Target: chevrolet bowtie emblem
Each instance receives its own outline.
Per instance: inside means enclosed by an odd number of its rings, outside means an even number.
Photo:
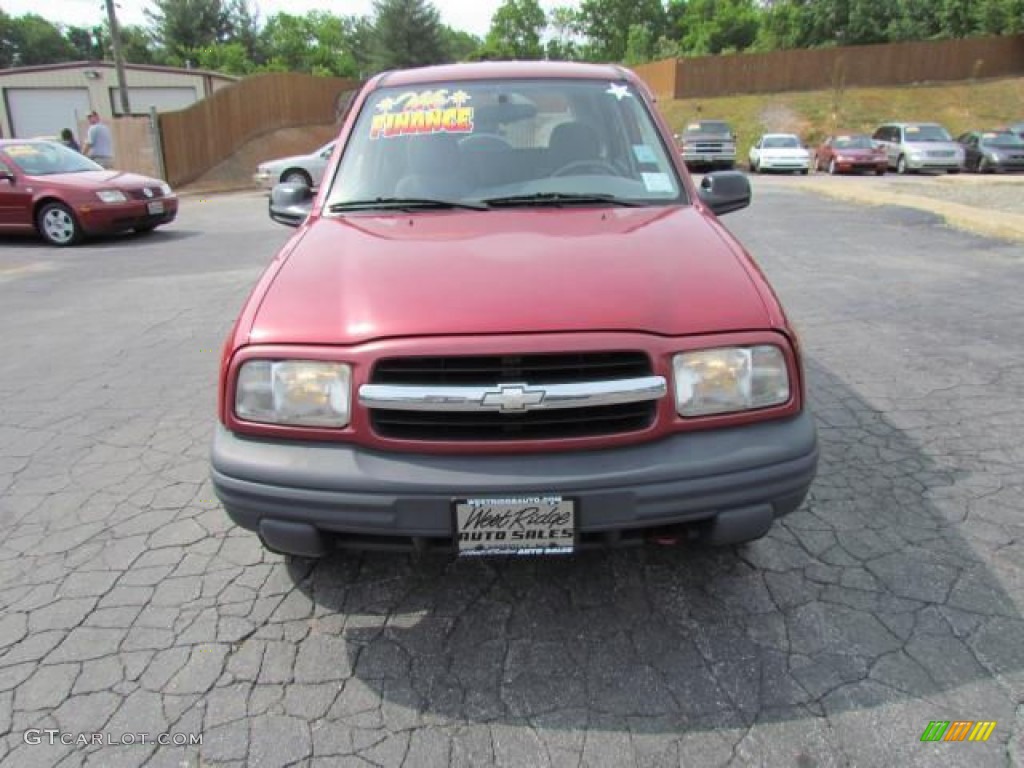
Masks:
[[[504,384],[499,386],[498,390],[486,392],[481,401],[482,406],[490,408],[497,408],[499,412],[524,412],[542,403],[546,394],[545,390],[541,389],[530,388],[525,384]]]

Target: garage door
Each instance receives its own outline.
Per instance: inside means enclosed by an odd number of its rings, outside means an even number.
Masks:
[[[195,87],[128,87],[130,106],[132,113],[137,115],[148,114],[151,107],[155,107],[159,112],[175,111],[189,106],[198,100]],[[115,88],[111,88],[111,102],[114,114],[118,115],[122,114],[119,91]]]
[[[5,94],[11,120],[13,136],[17,138],[29,138],[45,136],[57,137],[63,128],[68,128],[77,133],[77,127],[86,117],[90,110],[88,91],[84,88],[7,88]]]

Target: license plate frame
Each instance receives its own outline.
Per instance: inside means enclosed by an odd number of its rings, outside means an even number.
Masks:
[[[160,200],[155,201],[151,201],[147,203],[147,211],[149,215],[159,215],[165,212],[164,202]]]
[[[451,503],[454,547],[460,557],[498,556],[539,556],[572,554],[577,550],[579,509],[578,499],[557,494],[539,494],[495,497],[456,497]]]

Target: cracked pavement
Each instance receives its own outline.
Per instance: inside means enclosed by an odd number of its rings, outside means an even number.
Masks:
[[[255,537],[230,525],[211,492],[207,473],[218,351],[243,298],[288,231],[267,220],[265,199],[255,193],[184,200],[178,223],[149,237],[108,239],[61,251],[24,239],[0,238],[0,707],[0,763],[4,766],[671,766],[1003,766],[1024,764],[1024,449],[1022,248],[947,230],[931,215],[903,209],[862,209],[756,180],[755,206],[724,220],[757,256],[802,333],[823,453],[809,502],[751,546],[719,550],[656,548],[546,560],[460,561],[371,554],[289,562],[262,551]],[[202,733],[202,746],[26,744],[29,727],[76,733]],[[920,736],[930,720],[998,720],[988,743],[921,744]]]

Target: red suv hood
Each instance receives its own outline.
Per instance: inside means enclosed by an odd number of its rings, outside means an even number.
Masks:
[[[589,331],[631,331],[679,335],[766,328],[769,315],[750,274],[710,221],[692,207],[632,209],[543,209],[325,218],[312,221],[270,285],[256,313],[250,336],[251,343],[353,344],[380,338],[434,335]]]

